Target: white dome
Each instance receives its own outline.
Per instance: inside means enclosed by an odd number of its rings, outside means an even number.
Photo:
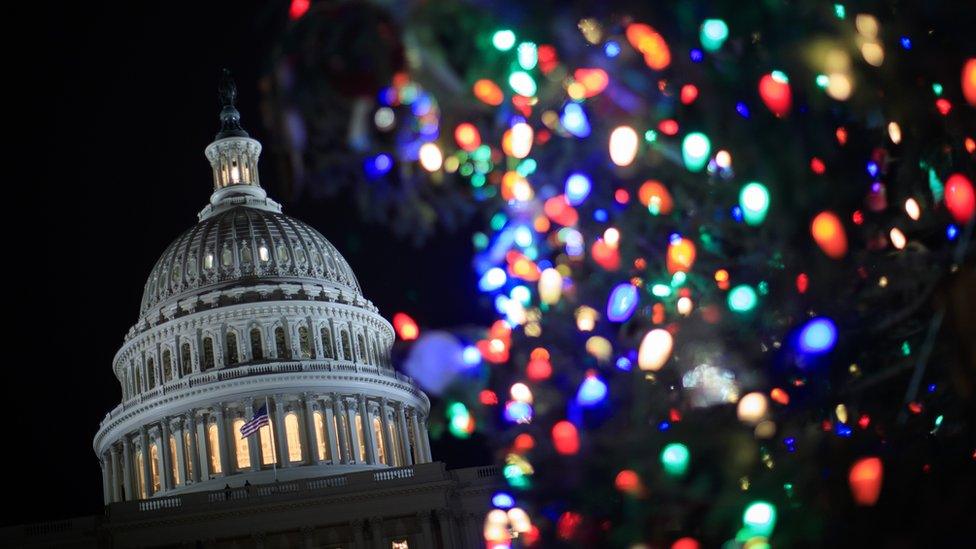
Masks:
[[[353,271],[334,246],[313,227],[285,215],[258,184],[257,162],[261,148],[240,126],[230,87],[221,116],[222,130],[205,152],[212,165],[215,190],[198,223],[178,237],[162,254],[146,282],[139,318],[114,358],[113,370],[122,388],[122,401],[104,419],[92,444],[102,464],[105,503],[243,485],[344,473],[355,470],[403,466],[432,461],[426,430],[430,401],[410,378],[394,370],[389,362],[394,336],[392,327],[363,296]],[[246,425],[263,419],[260,410],[267,410],[266,426],[249,430]]]
[[[153,307],[215,290],[273,281],[308,282],[322,283],[362,295],[356,277],[346,261],[326,238],[305,223],[278,212],[259,209],[244,205],[229,208],[208,217],[186,231],[169,245],[153,268],[145,286],[140,312],[143,316]]]

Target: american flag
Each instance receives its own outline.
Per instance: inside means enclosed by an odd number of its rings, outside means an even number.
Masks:
[[[245,438],[258,431],[263,426],[269,424],[269,416],[267,410],[267,406],[263,406],[258,410],[257,410],[252,418],[241,426],[241,438]]]

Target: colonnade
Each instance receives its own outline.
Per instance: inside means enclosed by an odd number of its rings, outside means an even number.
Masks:
[[[426,415],[421,410],[398,401],[365,394],[278,394],[232,402],[220,402],[163,418],[127,434],[101,454],[105,503],[148,498],[201,482],[278,467],[283,468],[316,465],[344,465],[349,464],[402,466],[431,462]],[[241,437],[240,428],[266,405],[270,423],[246,437]]]

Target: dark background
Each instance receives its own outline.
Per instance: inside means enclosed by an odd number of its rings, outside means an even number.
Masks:
[[[102,512],[101,474],[91,443],[100,421],[121,399],[120,386],[111,372],[112,359],[128,328],[136,322],[144,282],[163,248],[196,220],[212,189],[210,168],[202,152],[217,130],[217,78],[220,67],[230,67],[237,81],[242,122],[251,135],[266,145],[261,170],[262,185],[279,201],[282,184],[269,157],[272,141],[260,118],[258,80],[265,71],[281,3],[234,1],[186,3],[130,2],[99,6],[85,2],[33,5],[33,12],[8,20],[31,37],[13,51],[28,66],[23,73],[11,70],[10,88],[21,88],[34,102],[25,151],[37,153],[22,180],[30,195],[8,210],[20,249],[7,257],[8,265],[25,262],[34,267],[12,281],[14,317],[24,319],[12,329],[6,373],[8,425],[0,451],[7,483],[20,505],[8,506],[0,524],[48,520]],[[394,238],[382,227],[363,224],[348,198],[339,196],[323,201],[284,200],[285,212],[315,226],[340,249],[358,276],[365,293],[389,320],[396,311],[407,311],[425,328],[483,322],[485,312],[474,310],[476,281],[470,267],[470,230],[438,234],[420,248]],[[492,460],[479,442],[444,441],[433,441],[433,456],[453,467],[485,464]],[[9,104],[8,117],[18,117],[18,107]]]

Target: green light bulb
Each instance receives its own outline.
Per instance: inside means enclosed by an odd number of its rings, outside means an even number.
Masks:
[[[679,477],[685,474],[689,465],[690,453],[687,447],[681,443],[670,443],[664,447],[660,455],[660,460],[665,471],[669,476]]]
[[[709,156],[711,147],[709,138],[704,134],[697,132],[693,132],[686,135],[682,143],[682,156],[684,164],[689,171],[698,172],[702,170],[707,163]]]
[[[757,296],[753,288],[747,285],[738,285],[729,292],[727,301],[729,307],[733,312],[742,313],[746,313],[754,309],[757,303]]]
[[[739,196],[739,204],[742,211],[745,222],[749,225],[755,226],[761,224],[765,218],[770,204],[770,196],[767,188],[759,182],[751,182],[742,187]]]
[[[755,501],[746,508],[743,515],[743,525],[756,535],[767,537],[771,534],[775,526],[777,515],[775,506],[770,503],[763,501]]]
[[[722,19],[708,19],[702,23],[700,31],[700,40],[704,49],[711,52],[717,51],[724,43],[728,36],[728,26]]]
[[[509,51],[515,44],[516,37],[513,31],[507,29],[503,29],[495,32],[492,37],[492,43],[494,47],[500,51]]]

